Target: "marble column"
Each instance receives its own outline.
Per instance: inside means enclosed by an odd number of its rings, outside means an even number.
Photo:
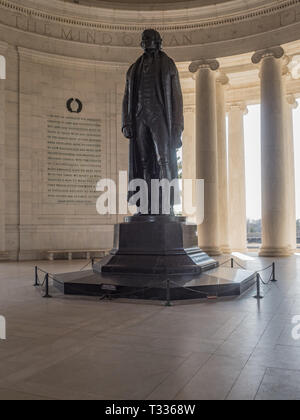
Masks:
[[[183,139],[182,160],[183,179],[196,180],[196,161],[195,130],[195,105],[185,105],[184,108],[184,115],[185,127],[183,135]],[[192,217],[189,221],[193,222],[195,221]],[[192,203],[194,205],[195,201]],[[184,190],[184,183],[183,188]]]
[[[232,253],[229,244],[229,228],[228,207],[229,203],[228,190],[228,159],[226,125],[226,113],[225,94],[225,90],[228,85],[229,79],[225,74],[221,73],[217,76],[216,83],[216,92],[217,126],[217,138],[218,160],[218,183],[219,205],[219,237],[220,247],[223,253]]]
[[[5,94],[4,85],[5,81],[0,79],[0,259],[2,259],[5,253]]]
[[[233,251],[245,252],[247,249],[247,230],[246,207],[246,189],[245,166],[244,124],[244,116],[247,112],[247,108],[245,103],[239,102],[230,104],[227,106],[228,114],[228,148],[229,198],[229,222],[230,246]]]
[[[284,84],[282,74],[282,58],[284,55],[284,50],[280,47],[274,47],[269,49],[256,52],[252,57],[252,62],[256,64],[260,63],[261,95],[261,140],[262,176],[262,246],[260,252],[260,256],[276,257],[287,256],[291,255],[289,239],[290,229],[290,213],[288,171],[288,158],[286,150],[285,137],[285,121]]]
[[[288,174],[290,195],[288,200],[290,209],[289,214],[290,222],[289,241],[291,252],[296,252],[297,247],[296,234],[296,197],[295,174],[295,168],[294,145],[293,115],[293,110],[297,108],[298,104],[294,96],[295,95],[287,95],[286,110],[286,143],[288,158],[288,166],[289,176]]]
[[[192,63],[189,68],[191,72],[195,74],[196,86],[196,178],[205,180],[204,222],[198,228],[199,246],[210,255],[221,255],[221,250],[219,240],[219,222],[218,181],[218,165],[217,142],[217,123],[216,100],[216,79],[214,71],[219,68],[219,64],[217,60],[207,60],[203,59]]]

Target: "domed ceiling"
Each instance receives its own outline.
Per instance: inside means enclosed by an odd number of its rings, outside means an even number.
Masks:
[[[112,0],[108,1],[100,0],[61,0],[63,1],[67,1],[72,3],[85,4],[89,4],[94,5],[106,3],[127,4],[136,4],[141,5],[142,3],[153,4],[171,4],[176,2],[177,3],[185,3],[196,4],[204,6],[207,5],[211,5],[219,3],[223,3],[231,0],[141,0]]]
[[[106,7],[118,7],[118,5],[123,8],[127,6],[128,8],[132,8],[136,7],[140,9],[144,7],[148,8],[149,7],[159,8],[160,7],[171,9],[180,5],[184,7],[205,6],[214,5],[231,1],[232,0],[106,0],[61,0],[61,1],[80,4],[80,5]]]
[[[110,0],[110,1],[106,3],[117,3],[138,4],[145,3],[154,4],[167,3],[171,4],[176,2],[177,3],[196,3],[201,4],[205,6],[209,4],[226,3],[224,2],[229,1],[231,0],[198,0],[200,1],[194,0],[142,0],[144,1],[138,0]],[[105,1],[103,0],[66,0],[72,3],[77,3],[81,4],[86,3],[86,4],[91,3],[89,4],[105,3]]]
[[[198,15],[199,10],[203,11],[200,18],[214,17],[218,17],[236,13],[244,13],[250,10],[254,10],[257,8],[263,8],[288,2],[293,4],[298,2],[298,0],[52,0],[51,4],[62,3],[66,6],[77,5],[79,9],[90,9],[113,10],[118,11],[122,10],[126,12],[139,12],[144,11],[149,13],[156,12],[172,13],[178,11],[185,13],[195,13]],[[45,3],[45,0],[30,0],[38,5]],[[74,7],[73,12],[77,13]],[[197,20],[199,16],[194,16]]]
[[[129,3],[127,4],[133,3],[137,3],[139,4],[143,2],[144,3],[172,3],[176,2],[189,3],[195,2],[195,0],[168,0],[142,0],[144,1],[138,0],[111,0],[111,2],[120,3]],[[197,2],[200,4],[200,3],[204,5],[210,4],[214,4],[229,1],[231,0],[201,0]],[[81,0],[87,2],[92,2],[92,1],[96,3],[103,1],[101,0]]]

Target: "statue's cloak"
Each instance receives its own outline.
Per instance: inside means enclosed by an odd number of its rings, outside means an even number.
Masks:
[[[176,151],[179,145],[174,144],[175,137],[173,135],[173,131],[176,126],[183,131],[184,127],[183,104],[183,100],[178,71],[173,60],[167,56],[164,52],[158,51],[155,55],[154,61],[156,69],[155,73],[156,77],[157,90],[160,94],[160,98],[164,109],[164,114],[160,117],[165,119],[168,129],[169,137],[161,140],[168,142],[170,154],[169,158],[171,169],[172,179],[178,178],[178,170],[177,155]],[[127,75],[125,93],[123,103],[123,116],[122,127],[131,126],[135,134],[135,125],[138,97],[138,91],[143,67],[144,53],[129,69]],[[134,137],[130,142],[129,167],[129,182],[134,179],[143,179],[143,171],[141,166],[138,148]],[[153,155],[150,159],[152,165],[151,172],[152,174],[151,179],[159,179],[160,175],[159,168],[153,147]]]

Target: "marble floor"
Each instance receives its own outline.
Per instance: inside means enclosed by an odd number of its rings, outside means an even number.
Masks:
[[[253,299],[254,289],[239,298],[186,303],[167,307],[160,303],[117,301],[100,301],[96,298],[63,297],[56,292],[52,300],[42,299],[39,290],[32,287],[34,262],[0,263],[0,315],[5,316],[7,324],[7,341],[0,341],[0,400],[13,399],[166,399],[170,400],[201,399],[258,399],[300,399],[300,340],[292,339],[293,317],[300,314],[300,254],[289,258],[277,260],[277,272],[278,282],[264,286],[265,298],[259,302]],[[84,262],[57,261],[53,262],[39,262],[39,266],[50,272],[65,272],[78,270]],[[252,253],[250,260],[240,262],[252,271],[270,264],[271,260],[258,258]]]

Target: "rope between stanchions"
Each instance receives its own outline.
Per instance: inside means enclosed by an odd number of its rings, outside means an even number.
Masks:
[[[38,285],[39,287],[43,287],[45,285],[46,281],[46,276],[45,278],[43,282],[44,283],[40,283],[40,281],[39,277],[37,277],[38,281]]]
[[[274,273],[271,273],[271,275],[268,281],[264,281],[262,277],[259,273],[259,272],[256,273],[259,275],[261,282],[265,285],[269,285],[271,283],[272,279],[272,274]]]
[[[264,272],[265,271],[271,268],[273,268],[273,264],[272,264],[267,267],[263,269],[255,271],[258,273]]]
[[[64,285],[64,283],[55,278],[54,274],[46,272],[46,271],[36,266],[36,274],[37,284],[42,292],[48,275],[48,279],[51,279],[55,282],[61,285]],[[110,299],[114,299],[142,293],[153,288],[153,286],[151,285],[142,289],[128,292],[113,293],[111,294],[106,293],[101,296],[103,298],[109,297]],[[167,285],[168,281],[176,286],[200,295],[208,297],[212,295],[202,291],[196,290],[190,287],[185,287],[177,283],[173,280],[166,279],[161,285]],[[259,279],[263,285],[268,286],[271,282],[273,278],[274,274],[274,268],[271,273],[268,281],[264,281],[260,273],[274,267],[274,262],[271,265],[255,272],[256,275],[259,275]],[[246,270],[246,268],[244,267],[234,259],[230,258],[219,265],[219,267],[224,265],[229,262],[234,261],[237,265]],[[38,272],[41,272],[45,274],[45,280],[41,284]],[[73,286],[74,291],[76,291],[81,294],[82,291]],[[81,271],[91,263],[91,261],[80,270]],[[218,290],[216,297],[219,297],[219,292],[220,284]],[[97,292],[93,296],[100,296]]]
[[[268,266],[262,269],[258,270],[256,270],[256,273],[260,273],[265,271],[271,268],[273,268],[273,263]],[[247,270],[249,269],[241,265],[238,261],[234,259],[231,259],[224,263],[230,262],[229,261],[233,260],[235,264],[236,264],[240,267],[245,270]],[[224,264],[223,262],[221,265],[220,263],[220,266]]]
[[[40,283],[39,278],[37,275],[38,284],[36,285],[40,288],[38,289],[41,296],[42,296],[43,291],[44,292],[43,288],[46,282],[46,275],[44,280],[43,283]]]
[[[180,285],[177,283],[173,281],[170,282],[177,286],[181,288],[184,288],[186,290],[192,291],[192,292],[200,294],[207,296],[210,296],[210,294],[205,292],[200,292],[202,291],[195,290],[191,288],[182,286],[183,285]]]
[[[43,272],[41,273],[48,274],[50,276],[54,276],[54,274],[47,272],[44,270],[38,267],[36,267],[38,271]]]
[[[220,264],[219,263],[219,267],[220,267],[228,263],[229,262],[231,262],[231,259],[228,260]]]
[[[235,260],[233,260],[239,267],[245,270],[247,270],[247,268],[243,266],[238,262]]]
[[[79,271],[82,271],[91,264],[92,264],[92,260],[89,261],[89,262],[82,267]]]
[[[53,277],[50,277],[52,280],[61,285],[64,285],[64,283],[60,281]]]

